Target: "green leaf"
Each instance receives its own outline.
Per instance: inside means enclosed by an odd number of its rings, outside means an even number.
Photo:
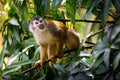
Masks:
[[[37,6],[35,7],[40,7],[42,3],[42,0],[33,0],[35,5]]]
[[[100,74],[102,74],[108,71],[106,67],[104,65],[100,65],[97,69],[96,71],[95,69],[95,73],[99,75]]]
[[[45,12],[41,10],[42,1],[44,0],[33,0],[34,2],[35,7],[35,11],[37,15],[41,15],[41,17],[43,12]]]
[[[91,5],[89,7],[86,12],[86,14],[84,18],[85,20],[89,14],[90,14],[93,9],[101,0],[93,0]]]
[[[86,58],[82,58],[80,62],[84,65],[88,67],[90,66],[88,63]]]
[[[110,53],[110,48],[106,48],[104,53],[103,58],[105,64],[109,71],[109,65]]]
[[[50,0],[43,0],[43,3],[46,10],[44,11],[48,11],[50,6]]]
[[[29,23],[28,19],[24,19],[21,24],[22,29],[24,32],[28,31],[28,27],[27,27]]]
[[[2,69],[4,59],[5,51],[7,47],[7,42],[5,42],[1,53],[0,54],[0,69]]]
[[[94,51],[91,58],[93,59],[98,57],[102,54],[104,54],[102,53],[106,50],[104,49],[99,49],[101,50]]]
[[[27,50],[35,45],[30,45],[26,47],[21,51],[24,52],[29,51]]]
[[[102,26],[105,26],[106,21],[107,23],[108,16],[109,4],[109,0],[105,0],[104,3],[103,15],[102,20]]]
[[[11,46],[12,44],[12,39],[11,34],[8,34],[8,41]]]
[[[24,40],[21,44],[25,47],[27,47],[31,45],[35,45],[36,46],[37,45],[36,42],[34,38],[30,38],[26,40]]]
[[[59,71],[65,74],[66,74],[66,70],[61,66],[58,64],[53,64],[54,68],[55,68]]]
[[[113,26],[112,34],[113,33],[112,35],[111,33],[111,38],[112,40],[115,39],[118,34],[120,34],[120,26]]]
[[[106,36],[104,36],[103,39],[103,44],[106,45],[107,48],[109,43],[109,38]]]
[[[98,42],[97,46],[96,44],[96,49],[99,50],[105,49],[107,46],[105,42]]]
[[[42,4],[41,8],[43,11],[42,10],[42,15],[46,15],[48,11],[50,8],[50,0],[42,0]]]
[[[71,80],[92,80],[90,76],[89,76],[83,72],[84,73],[80,72],[82,73],[77,73],[79,74],[75,75],[75,78],[68,79]],[[74,76],[74,75],[73,74],[73,76]]]
[[[13,73],[8,75],[12,78],[14,78],[20,80],[33,80],[31,78],[26,76],[23,74],[17,74]]]
[[[2,70],[2,74],[4,74],[5,75],[17,70],[21,68],[19,67],[15,66],[17,67],[5,68],[6,69]]]
[[[120,49],[120,48],[119,44],[112,44],[111,47],[113,49],[117,49],[115,50],[119,49]]]
[[[93,65],[92,64],[91,70],[93,71],[98,68],[103,61],[103,57],[99,57],[101,58],[97,58]]]
[[[117,39],[115,39],[115,42],[118,43],[120,42],[120,33]],[[120,48],[120,47],[119,46],[119,48]]]
[[[75,0],[67,0],[66,3],[66,9],[68,18],[70,18],[70,19],[74,25],[75,21],[75,13],[76,9],[75,4]]]
[[[26,60],[22,61],[19,61],[14,63],[7,67],[8,68],[17,67],[29,64],[34,63],[37,61],[35,60]]]
[[[86,51],[81,51],[80,56],[83,57],[90,57],[91,55],[92,54]]]
[[[81,4],[82,0],[77,0],[79,4],[80,2]]]
[[[117,54],[113,62],[113,69],[115,70],[118,66],[120,62],[120,51],[117,53],[115,54]]]
[[[17,20],[18,19],[15,19],[14,17],[10,19],[9,22],[11,24],[17,26],[19,26],[19,24]]]
[[[53,8],[56,9],[60,6],[63,0],[53,0]]]
[[[112,0],[112,2],[114,6],[116,9],[116,13],[120,14],[120,1],[118,0]]]
[[[71,71],[70,72],[71,75],[75,74],[79,72],[82,72],[84,70],[80,68],[76,68]]]
[[[19,59],[17,58],[22,54],[20,52],[18,53],[19,50],[16,50],[16,51],[9,59],[6,65],[9,66],[10,65],[15,61],[17,60],[15,59]]]
[[[14,26],[13,29],[13,34],[15,39],[19,42],[20,42],[20,38],[19,34],[18,30],[19,31],[16,27],[15,29],[16,26]]]
[[[33,58],[31,59],[38,60],[40,57],[39,50],[39,46],[34,52]]]

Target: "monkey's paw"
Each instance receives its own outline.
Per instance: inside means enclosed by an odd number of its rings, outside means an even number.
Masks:
[[[52,69],[53,66],[53,63],[57,62],[56,61],[56,60],[55,56],[51,55],[49,58],[50,62],[49,61],[49,65]]]
[[[43,62],[41,61],[37,61],[34,66],[35,66],[35,68],[41,67],[43,64]]]
[[[56,62],[56,60],[55,56],[51,55],[49,59],[50,59],[51,62]]]
[[[58,56],[60,58],[62,58],[64,55],[65,54],[59,53]]]

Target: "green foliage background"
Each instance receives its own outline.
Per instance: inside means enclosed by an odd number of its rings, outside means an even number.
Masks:
[[[0,31],[2,35],[3,39],[3,46],[2,50],[0,54],[0,79],[3,80],[39,80],[74,80],[120,80],[120,25],[120,5],[120,1],[118,0],[1,0],[0,3],[1,8],[0,9],[0,27],[1,25]],[[46,65],[40,69],[33,70],[25,74],[21,74],[21,72],[28,69],[29,68],[33,67],[35,62],[40,59],[39,58],[38,46],[36,43],[32,35],[29,31],[28,28],[30,20],[36,15],[39,15],[45,18],[49,18],[61,21],[66,24],[67,27],[73,28],[80,33],[82,41],[80,47],[77,51],[77,55],[76,56],[71,54],[66,54],[64,58],[58,60],[59,64],[54,64],[54,68],[51,69],[48,65]],[[93,48],[82,51],[81,52],[81,47],[85,44],[86,40],[91,42],[95,44],[94,45],[92,44]],[[103,30],[95,35],[91,36],[91,35],[100,30]],[[88,44],[84,46],[90,46],[90,44]]]

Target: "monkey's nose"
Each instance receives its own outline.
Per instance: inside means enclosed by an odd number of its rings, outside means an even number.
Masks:
[[[44,25],[39,25],[39,29],[43,29],[44,27]]]

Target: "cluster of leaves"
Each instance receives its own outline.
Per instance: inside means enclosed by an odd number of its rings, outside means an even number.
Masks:
[[[0,79],[4,79],[29,80],[44,79],[67,80],[72,80],[76,79],[81,80],[93,80],[91,79],[98,80],[119,80],[120,78],[120,67],[119,69],[120,63],[120,21],[119,12],[120,14],[119,8],[120,10],[119,4],[119,0],[65,0],[35,0],[25,1],[27,0],[20,1],[22,0],[4,0],[3,5],[8,5],[8,10],[6,10],[8,18],[4,21],[1,30],[3,36],[4,44],[2,51],[0,54]],[[38,15],[45,17],[50,17],[53,19],[64,19],[69,18],[72,23],[75,24],[75,20],[77,12],[78,11],[82,9],[82,8],[86,8],[86,14],[84,18],[85,19],[87,19],[92,12],[96,17],[97,15],[97,19],[102,21],[100,25],[102,26],[103,30],[102,34],[99,36],[100,42],[97,42],[96,46],[94,48],[87,51],[80,51],[80,49],[78,49],[77,55],[67,54],[59,63],[61,64],[54,64],[54,69],[49,68],[47,64],[42,68],[37,70],[31,71],[25,75],[19,73],[27,69],[32,67],[35,62],[39,59],[38,49],[34,39],[33,38],[31,34],[28,30],[29,22],[33,16]],[[105,27],[108,19],[108,15],[112,16],[113,19],[114,17],[115,23],[110,26],[106,28]],[[112,9],[114,5],[115,9]],[[116,11],[118,13],[113,13]],[[84,43],[87,40],[85,39]],[[82,46],[81,44],[80,47]],[[6,61],[7,58],[7,63]]]
[[[106,28],[105,30],[106,32],[104,36],[102,41],[98,42],[93,53],[93,57],[92,55],[93,60],[95,60],[94,64],[92,65],[91,70],[93,73],[93,74],[97,75],[94,77],[98,80],[113,80],[117,79],[118,80],[120,79],[119,74],[120,76],[119,68],[120,70],[119,65],[120,67],[120,25],[117,25],[117,24]]]

